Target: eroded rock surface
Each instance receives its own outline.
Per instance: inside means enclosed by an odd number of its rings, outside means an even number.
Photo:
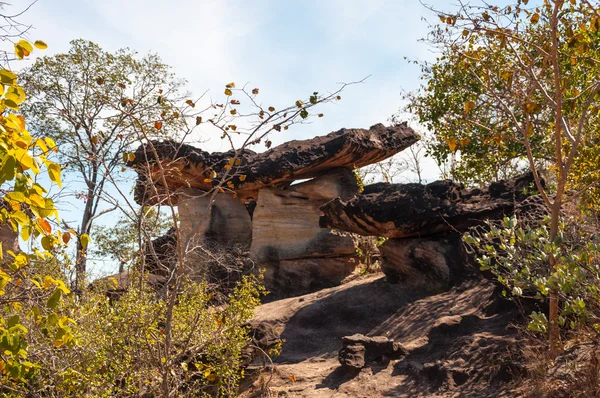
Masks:
[[[448,234],[441,237],[423,238],[389,239],[379,248],[381,255],[381,268],[389,283],[401,283],[412,286],[419,286],[429,289],[438,289],[449,285],[454,278],[462,273],[468,260],[462,246],[460,235],[454,234]]]
[[[343,346],[338,353],[338,360],[343,367],[354,369],[360,369],[366,365],[374,361],[385,363],[392,359],[396,359],[407,354],[407,350],[399,342],[395,342],[394,340],[384,336],[368,336],[359,333],[349,336],[344,336],[342,339]]]
[[[452,232],[463,232],[473,226],[481,224],[488,219],[497,220],[513,213],[517,205],[535,193],[533,175],[527,174],[518,178],[494,183],[484,189],[465,189],[463,185],[447,180],[437,181],[426,185],[420,184],[395,184],[379,183],[367,186],[361,194],[348,201],[338,198],[324,205],[321,209],[325,214],[320,220],[320,226],[366,235],[400,238],[429,236]]]
[[[520,396],[512,390],[517,373],[513,373],[514,363],[519,361],[522,355],[518,348],[518,335],[514,328],[508,327],[515,319],[518,309],[505,305],[495,311],[496,302],[501,299],[490,282],[480,279],[464,281],[449,290],[435,294],[425,294],[422,289],[389,284],[380,275],[360,278],[349,283],[307,295],[268,303],[258,308],[252,324],[267,323],[278,331],[284,342],[280,357],[274,358],[275,366],[263,376],[270,381],[269,388],[271,395],[310,398],[328,397],[337,398],[364,397],[504,397]],[[390,342],[401,343],[405,350],[395,355],[364,360],[366,366],[362,366],[362,337],[348,337],[360,333],[366,339],[383,339],[383,346],[390,347]],[[241,397],[251,397],[261,385],[259,376],[253,377],[251,367],[242,390]],[[345,366],[340,364],[338,353],[345,347]],[[347,345],[343,339],[347,335]]]
[[[213,195],[193,188],[187,188],[180,193],[178,204],[181,231],[184,237],[194,234],[199,237],[219,242],[222,246],[229,246],[238,245],[249,246],[252,239],[252,221],[246,206],[236,198],[226,193],[216,193],[213,200]]]
[[[139,177],[135,195],[137,202],[146,204],[155,203],[159,199],[148,183],[158,187],[158,191],[165,193],[160,188],[164,183],[159,162],[165,171],[165,177],[170,193],[174,193],[180,188],[195,188],[209,192],[225,173],[233,176],[231,182],[239,197],[243,199],[254,196],[259,189],[276,184],[315,177],[340,167],[349,168],[360,167],[383,160],[401,151],[419,140],[419,136],[411,128],[405,125],[386,127],[380,123],[368,129],[342,129],[324,136],[320,136],[306,140],[296,140],[288,142],[258,154],[248,150],[240,152],[209,153],[189,145],[170,141],[152,142],[159,159],[148,145],[141,146],[135,153],[135,160],[127,164],[137,169]],[[228,170],[229,161],[232,157],[236,160],[232,168]]]
[[[331,230],[319,227],[320,207],[325,203],[336,197],[351,199],[359,190],[352,171],[342,168],[333,170],[309,181],[290,186],[285,189],[265,188],[260,190],[253,214],[253,232],[251,250],[251,256],[266,268],[266,282],[271,290],[279,294],[291,295],[309,292],[319,288],[332,286],[338,284],[353,271],[357,264],[356,257],[357,240],[353,234]]]

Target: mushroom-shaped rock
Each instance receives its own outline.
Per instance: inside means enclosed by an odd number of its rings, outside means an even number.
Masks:
[[[361,194],[346,202],[337,198],[320,207],[324,214],[320,219],[320,227],[336,229],[363,235],[399,238],[429,236],[450,232],[462,232],[488,219],[497,220],[513,213],[520,203],[536,193],[532,174],[528,173],[517,178],[497,182],[484,189],[465,189],[463,185],[448,180],[438,181],[426,185],[420,184],[393,184],[379,183],[367,186]]]
[[[188,145],[171,141],[153,142],[139,147],[135,153],[135,158],[127,164],[138,171],[139,178],[136,190],[136,202],[147,204],[156,203],[166,191],[171,195],[179,188],[186,187],[209,191],[226,175],[230,177],[230,186],[242,198],[253,196],[256,190],[264,187],[300,179],[312,178],[339,167],[350,168],[360,167],[383,160],[403,150],[419,140],[418,134],[405,124],[389,127],[377,123],[369,129],[342,129],[324,136],[320,136],[306,140],[294,140],[257,154],[249,150],[220,153],[209,153]]]

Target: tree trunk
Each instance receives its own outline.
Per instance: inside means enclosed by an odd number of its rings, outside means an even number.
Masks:
[[[549,304],[549,346],[550,354],[552,358],[556,357],[560,348],[559,312],[559,301],[558,288],[554,287],[550,289]],[[559,232],[561,201],[560,189],[562,184],[559,184],[559,192],[551,209],[551,224],[550,237],[551,241],[554,241]],[[558,261],[552,252],[550,255],[550,270],[552,274],[557,271]]]
[[[80,237],[77,240],[76,269],[76,276],[75,285],[76,289],[82,289],[85,279],[87,260],[87,246],[83,247]],[[88,196],[84,210],[80,231],[80,235],[87,234],[89,235],[91,227],[91,219],[93,216],[93,190],[89,189],[88,192]]]

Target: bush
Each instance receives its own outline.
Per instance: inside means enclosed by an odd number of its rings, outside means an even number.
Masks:
[[[489,222],[485,231],[474,231],[465,235],[464,240],[478,255],[477,260],[483,271],[490,270],[505,288],[504,293],[507,297],[518,297],[534,299],[544,302],[549,298],[550,291],[556,287],[562,304],[558,322],[564,331],[587,332],[600,332],[600,238],[597,227],[591,218],[583,215],[578,215],[560,224],[560,232],[555,239],[551,240],[547,221],[536,226],[514,216],[496,224]],[[528,328],[535,332],[544,333],[548,332],[548,321],[546,315],[540,312],[531,312]],[[553,255],[557,265],[552,271],[550,266]]]
[[[165,342],[165,326],[166,303],[147,282],[143,281],[140,288],[132,288],[123,293],[117,300],[111,301],[104,291],[87,291],[80,297],[73,296],[65,305],[71,309],[76,325],[72,327],[73,339],[71,344],[61,347],[46,346],[46,351],[37,358],[39,368],[27,385],[28,396],[41,397],[85,396],[97,397],[158,396],[163,390],[164,372],[170,373],[168,390],[177,395],[235,397],[238,384],[243,375],[241,352],[250,342],[246,325],[259,301],[263,289],[257,278],[244,277],[228,296],[221,295],[204,283],[184,282],[173,311],[171,342]]]

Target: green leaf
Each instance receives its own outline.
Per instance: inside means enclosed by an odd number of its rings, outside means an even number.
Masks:
[[[16,160],[14,156],[10,154],[6,154],[2,160],[2,164],[0,170],[0,183],[13,180],[15,177]]]
[[[56,288],[51,295],[48,300],[47,303],[48,308],[53,309],[57,307],[61,297],[62,292],[60,288]]]
[[[10,328],[16,325],[20,322],[20,318],[19,315],[14,315],[7,319],[7,326]]]

